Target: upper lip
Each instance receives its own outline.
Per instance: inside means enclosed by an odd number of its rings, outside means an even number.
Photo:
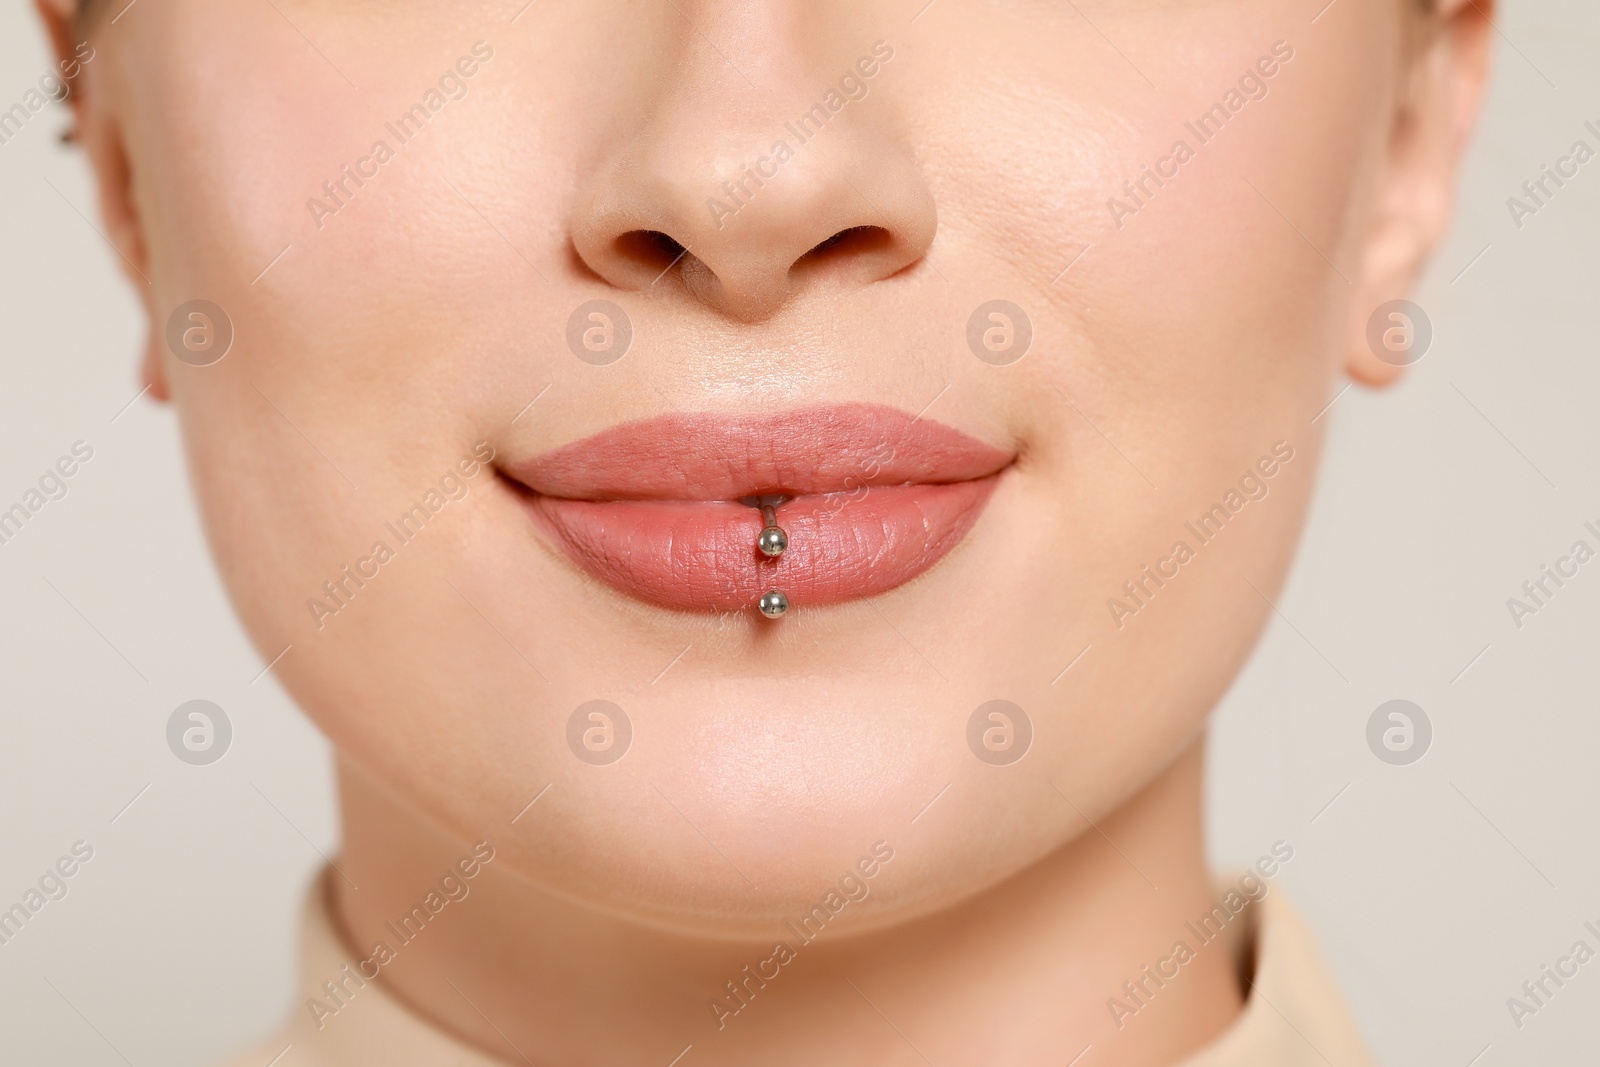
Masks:
[[[873,486],[962,482],[994,475],[1011,463],[1013,454],[950,427],[880,405],[858,403],[806,408],[765,415],[735,416],[707,413],[677,413],[621,424],[535,457],[507,462],[504,472],[539,495],[577,500],[732,500],[759,494],[805,495],[856,491]]]

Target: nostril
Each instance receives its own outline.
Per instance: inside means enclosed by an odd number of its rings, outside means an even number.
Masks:
[[[614,248],[616,254],[630,265],[653,274],[663,272],[685,254],[685,247],[667,234],[653,230],[634,230],[622,234],[615,239]]]
[[[892,245],[894,237],[886,228],[863,224],[838,231],[806,252],[797,262],[796,266],[819,264],[834,260],[846,259],[883,251]]]

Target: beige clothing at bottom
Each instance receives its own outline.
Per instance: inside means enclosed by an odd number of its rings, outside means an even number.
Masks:
[[[1245,974],[1253,974],[1243,1012],[1216,1040],[1177,1067],[1374,1067],[1347,1009],[1327,973],[1309,929],[1278,889],[1243,914],[1257,913],[1255,926],[1236,941]],[[303,918],[299,1001],[284,1029],[248,1053],[228,1062],[227,1067],[503,1067],[505,1063],[451,1036],[406,1008],[374,980],[357,989],[334,1015],[322,1017],[320,1029],[306,1003],[312,999],[328,1002],[322,983],[339,977],[347,963],[354,969],[355,956],[344,947],[330,918],[325,876],[317,880],[308,896]],[[1253,961],[1243,957],[1253,950]]]

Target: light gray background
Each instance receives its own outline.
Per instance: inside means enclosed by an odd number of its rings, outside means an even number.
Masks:
[[[1600,518],[1595,291],[1600,214],[1600,159],[1518,232],[1505,200],[1580,137],[1600,148],[1582,122],[1600,122],[1600,7],[1591,0],[1512,0],[1500,17],[1496,85],[1464,179],[1458,224],[1417,297],[1435,322],[1435,347],[1401,387],[1375,396],[1353,388],[1334,403],[1324,481],[1297,566],[1262,647],[1218,714],[1211,758],[1211,850],[1218,867],[1249,862],[1280,836],[1298,850],[1280,880],[1309,916],[1381,1062],[1436,1067],[1595,1063],[1600,1054],[1600,961],[1592,962],[1518,1032],[1504,1002],[1600,919],[1600,717],[1595,716],[1600,560],[1591,564],[1518,632],[1504,602]],[[186,485],[173,414],[134,395],[142,316],[94,227],[93,195],[81,157],[54,144],[65,113],[54,107],[0,149],[0,342],[5,346],[0,406],[0,506],[9,506],[79,438],[96,456],[0,555],[0,906],[9,906],[78,838],[92,843],[96,856],[0,955],[0,1063],[203,1065],[270,1029],[289,1006],[296,913],[304,883],[338,844],[327,746],[284,696],[236,625],[208,556]],[[219,702],[234,719],[235,748],[212,768],[184,766],[164,746],[164,724],[173,707],[198,696]],[[1365,721],[1376,705],[1399,696],[1419,702],[1435,724],[1433,750],[1409,768],[1381,764],[1365,747]],[[0,106],[10,106],[50,65],[27,4],[0,7]]]

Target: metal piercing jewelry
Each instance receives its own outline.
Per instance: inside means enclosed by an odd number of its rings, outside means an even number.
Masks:
[[[785,594],[775,588],[762,595],[758,604],[759,610],[766,618],[777,619],[781,617],[787,612],[789,605],[788,599]]]
[[[757,540],[757,548],[766,558],[775,559],[783,554],[788,546],[788,535],[778,524],[774,504],[762,502],[761,509],[764,526]],[[769,619],[780,619],[789,609],[788,597],[775,587],[762,595],[757,606],[762,615]]]
[[[757,541],[757,546],[763,555],[772,558],[780,557],[788,546],[788,538],[786,532],[778,526],[774,506],[766,503],[761,509],[765,525]]]

